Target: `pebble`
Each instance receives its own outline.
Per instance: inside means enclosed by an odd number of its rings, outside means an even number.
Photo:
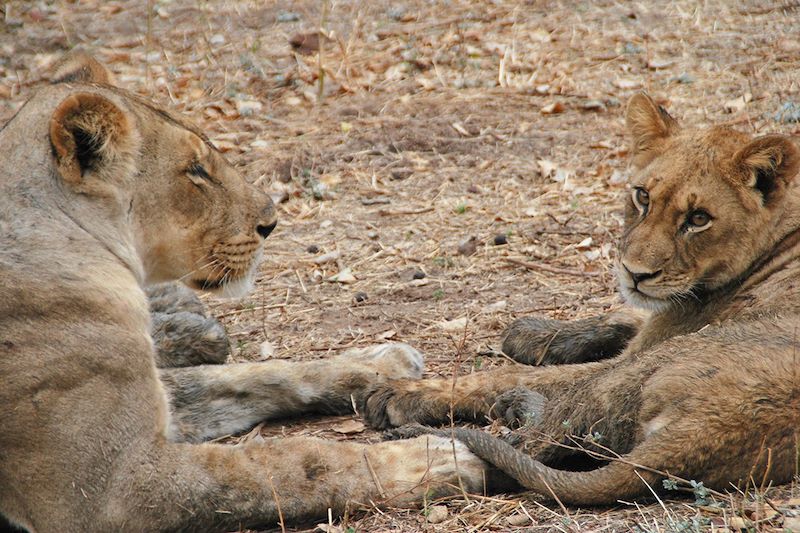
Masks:
[[[412,275],[412,279],[417,280],[423,279],[426,277],[426,273],[421,270],[416,270]]]
[[[356,303],[361,303],[367,300],[369,298],[368,297],[367,293],[363,292],[356,292],[353,298]]]
[[[311,254],[316,254],[320,252],[320,248],[317,245],[313,244],[309,245],[306,249],[307,252]]]
[[[500,245],[504,245],[508,244],[508,239],[506,234],[496,234],[493,241],[495,246]]]
[[[458,247],[458,253],[465,256],[469,256],[475,254],[477,250],[477,237],[472,236],[467,239],[461,242]]]
[[[446,506],[440,505],[428,507],[427,520],[429,523],[434,524],[440,523],[446,520],[448,516],[448,510]]]
[[[379,234],[377,231],[371,230],[366,233],[367,238],[372,239],[370,240],[375,240],[379,238]]]

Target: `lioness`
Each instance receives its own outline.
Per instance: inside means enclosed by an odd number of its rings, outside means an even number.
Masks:
[[[419,378],[422,366],[421,354],[404,345],[385,345],[324,361],[189,366],[156,370],[144,284],[179,278],[197,288],[237,295],[251,287],[264,240],[276,225],[275,209],[268,197],[248,184],[194,125],[146,100],[107,84],[110,75],[92,58],[79,53],[58,70],[56,83],[37,92],[0,132],[0,377],[0,516],[31,531],[195,531],[226,530],[298,520],[342,511],[349,502],[407,504],[420,500],[430,490],[441,493],[481,489],[486,465],[459,443],[436,437],[370,445],[305,438],[274,439],[235,446],[182,443],[209,439],[247,428],[260,420],[308,411],[348,412],[352,399],[369,385],[392,377]],[[178,296],[155,306],[165,313],[187,312]]]
[[[595,362],[538,367],[512,367],[460,377],[453,388],[453,380],[407,381],[379,386],[364,404],[367,421],[378,427],[443,422],[453,411],[457,416],[480,420],[494,412],[511,419],[521,418],[544,438],[528,444],[529,456],[478,430],[459,429],[454,434],[482,457],[503,469],[525,486],[574,504],[599,504],[640,497],[660,488],[666,473],[721,489],[740,483],[786,483],[798,472],[800,423],[800,190],[792,183],[800,167],[800,152],[787,136],[770,135],[754,138],[722,126],[701,130],[683,128],[649,97],[639,94],[628,103],[627,126],[633,138],[633,185],[626,206],[626,226],[619,244],[618,277],[623,294],[630,303],[653,313],[643,322],[634,312],[572,323],[526,319],[513,323],[505,334],[503,350],[521,362]],[[588,466],[581,445],[619,459],[594,464],[591,471],[573,471]],[[571,435],[593,437],[577,446]],[[413,428],[400,434],[416,434],[425,429]]]

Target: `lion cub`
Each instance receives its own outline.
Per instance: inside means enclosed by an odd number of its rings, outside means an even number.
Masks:
[[[481,431],[460,429],[454,434],[478,454],[532,489],[574,504],[598,504],[650,495],[667,473],[720,489],[749,482],[787,484],[798,471],[800,444],[800,190],[794,181],[800,167],[800,152],[791,139],[783,135],[749,136],[722,126],[699,130],[683,127],[645,94],[632,97],[627,113],[635,174],[626,203],[626,223],[619,245],[618,276],[621,290],[628,302],[651,313],[629,312],[570,324],[524,318],[507,329],[502,347],[509,355],[525,363],[578,363],[536,367],[512,367],[460,377],[454,385],[452,380],[406,381],[379,386],[363,405],[367,421],[378,427],[446,422],[451,411],[462,418],[482,420],[491,413],[523,421],[540,439],[527,442],[525,454]],[[585,472],[587,456],[576,443],[603,456]],[[413,428],[401,433],[408,436],[428,429]]]

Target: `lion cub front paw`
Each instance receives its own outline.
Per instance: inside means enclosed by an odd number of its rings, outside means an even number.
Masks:
[[[536,427],[542,422],[546,402],[546,398],[539,393],[524,387],[516,387],[498,396],[492,409],[492,414],[503,420],[508,427]]]
[[[424,357],[422,353],[405,343],[386,343],[375,346],[349,350],[343,353],[341,357],[353,361],[358,361],[375,368],[377,372],[387,379],[421,379],[424,366]]]

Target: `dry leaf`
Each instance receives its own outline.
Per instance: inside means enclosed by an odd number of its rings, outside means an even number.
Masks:
[[[377,335],[376,334],[376,339],[381,340],[387,340],[392,338],[396,336],[397,332],[391,329],[384,332]]]
[[[270,341],[266,340],[260,344],[259,349],[259,353],[262,360],[267,359],[273,357],[275,352],[275,347]]]
[[[365,425],[359,420],[347,420],[337,424],[330,427],[335,432],[348,435],[358,433],[365,431]]]
[[[348,284],[356,281],[356,279],[349,267],[346,267],[338,273],[328,278],[327,281],[332,282],[336,282],[344,284]]]
[[[467,317],[463,317],[448,321],[444,321],[439,324],[440,328],[445,331],[462,331],[466,328],[467,322]]]
[[[653,58],[647,64],[648,68],[655,70],[665,68],[670,66],[675,63],[675,59],[667,59]]]
[[[613,83],[613,85],[620,89],[627,90],[634,89],[642,87],[641,81],[629,78],[617,78]]]
[[[340,258],[341,253],[338,249],[331,252],[324,254],[313,259],[312,262],[316,264],[321,264],[334,261]]]
[[[528,525],[531,523],[531,519],[527,515],[523,513],[518,513],[520,514],[515,514],[507,517],[506,521],[509,526],[516,527]]]
[[[554,102],[541,108],[540,112],[545,115],[562,113],[565,109],[562,103],[558,102]]]
[[[546,178],[551,176],[557,167],[557,165],[551,161],[543,159],[539,159],[541,160],[537,160],[537,164],[538,164],[541,176]]]
[[[734,99],[729,100],[724,103],[724,108],[726,112],[731,113],[743,111],[746,106],[752,99],[752,93],[744,93],[743,95]]]

